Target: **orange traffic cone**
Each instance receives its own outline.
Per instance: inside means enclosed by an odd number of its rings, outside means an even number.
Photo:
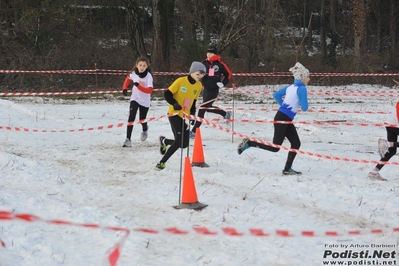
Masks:
[[[183,186],[181,203],[177,206],[174,206],[174,208],[179,209],[189,209],[200,210],[208,206],[208,205],[198,202],[198,200],[195,185],[191,166],[189,157],[186,157],[185,160],[184,174],[183,181]]]
[[[200,130],[200,128],[197,128],[195,137],[194,144],[192,160],[192,166],[205,167],[209,167],[209,165],[205,163],[203,148],[201,135]]]

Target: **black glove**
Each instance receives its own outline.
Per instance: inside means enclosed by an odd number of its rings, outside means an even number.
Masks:
[[[182,110],[182,108],[178,103],[174,103],[176,104],[173,104],[174,110]]]
[[[195,116],[196,112],[196,100],[194,100],[191,107],[190,112],[190,114]]]
[[[136,87],[140,84],[137,82],[132,83],[135,85],[133,86],[137,86]]]
[[[127,90],[123,90],[123,95],[125,96],[129,95],[127,93]]]

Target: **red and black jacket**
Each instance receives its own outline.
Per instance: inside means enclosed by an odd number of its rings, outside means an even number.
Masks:
[[[209,90],[214,90],[219,89],[218,85],[217,84],[218,82],[222,82],[225,86],[228,84],[232,77],[232,73],[228,66],[223,62],[222,63],[220,55],[213,55],[209,60],[207,59],[201,62],[205,65],[206,69],[206,73],[204,77],[202,79],[202,83],[204,87],[204,89]],[[212,68],[214,72],[213,76],[209,74],[210,72],[208,71]]]

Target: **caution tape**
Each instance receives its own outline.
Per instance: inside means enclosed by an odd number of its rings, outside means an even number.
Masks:
[[[219,130],[225,132],[259,143],[276,148],[300,154],[318,158],[323,159],[339,161],[348,162],[359,163],[372,164],[399,165],[399,162],[387,162],[375,160],[359,159],[355,158],[341,157],[310,152],[283,146],[269,142],[264,141],[235,131],[229,129],[213,123],[206,119],[187,114],[184,114],[191,119],[199,121],[214,128]],[[284,122],[283,120],[279,122]]]
[[[49,224],[58,225],[71,226],[87,228],[94,229],[101,229],[111,231],[119,232],[123,232],[124,236],[111,248],[107,255],[107,260],[110,266],[116,266],[117,261],[121,253],[121,249],[126,240],[130,233],[130,230],[126,228],[110,226],[103,226],[98,224],[88,223],[79,223],[62,220],[54,219],[44,219],[38,216],[31,214],[27,214],[25,213],[19,214],[7,211],[0,211],[0,220],[7,221],[17,220],[31,223],[36,222],[44,222]],[[5,242],[1,240],[1,243],[4,248],[6,248]]]
[[[393,91],[391,90],[387,91],[383,90],[377,91],[360,91],[356,90],[352,91],[327,90],[326,90],[308,90],[308,96],[327,97],[334,97],[332,96],[339,97],[377,97],[375,96],[384,97],[394,97],[399,95],[399,91]],[[271,95],[277,90],[271,89],[266,88],[261,90],[252,88],[240,88],[232,90],[236,93],[263,95]],[[229,88],[226,88],[226,90],[233,91]]]
[[[95,74],[97,71],[94,69],[91,69],[87,70],[0,70],[0,73],[7,74],[16,74],[20,73],[29,74]]]
[[[307,89],[308,94],[309,93],[318,94],[324,94],[328,95],[335,94],[349,94],[353,93],[358,94],[364,93],[368,95],[391,94],[395,94],[395,95],[399,94],[399,90],[383,89],[374,90],[362,89],[311,89]],[[224,90],[239,92],[243,92],[264,93],[272,93],[276,91],[280,86],[277,88],[257,87],[253,87],[247,88],[243,87],[235,88],[237,87],[230,88],[226,87],[222,89]]]
[[[309,110],[305,111],[298,110],[298,113],[330,113],[341,114],[339,113],[346,114],[367,114],[371,115],[378,114],[378,115],[383,114],[389,114],[389,112],[383,111],[370,111],[348,110],[338,110],[318,109],[307,109]],[[228,107],[223,108],[224,111],[225,110],[232,111],[232,110],[241,111],[253,111],[270,112],[274,112],[278,111],[278,108],[273,108],[251,107],[234,107],[236,108]],[[199,107],[199,109],[210,110],[222,110],[222,109],[222,108],[216,107]]]
[[[146,228],[138,228],[130,229],[121,227],[103,226],[96,224],[84,224],[61,220],[54,220],[44,219],[32,214],[17,214],[6,211],[0,211],[0,220],[21,220],[27,222],[45,222],[50,224],[59,225],[76,226],[88,228],[97,228],[106,230],[126,232],[124,238],[128,236],[131,232],[135,232],[147,234],[161,234],[184,235],[194,234],[198,235],[213,236],[221,235],[230,236],[241,236],[264,237],[269,237],[273,236],[282,237],[329,237],[361,235],[370,235],[394,233],[399,233],[399,227],[380,229],[368,229],[346,230],[331,230],[327,231],[307,230],[288,230],[284,229],[268,230],[260,228],[245,228],[223,227],[219,228],[199,227],[195,226],[186,228],[182,227],[168,227],[160,229]],[[118,242],[120,245],[121,241]]]
[[[207,123],[225,121],[229,122],[248,123],[262,123],[285,124],[314,125],[329,126],[359,126],[364,127],[368,126],[383,127],[397,127],[397,125],[390,124],[386,123],[370,123],[335,121],[300,121],[296,122],[292,121],[280,121],[264,119],[257,119],[253,120],[247,119],[234,119],[214,118],[208,121],[208,120],[195,116],[192,116],[192,119]],[[72,133],[94,131],[111,129],[140,124],[147,122],[157,121],[169,116],[171,115],[163,115],[157,118],[153,117],[135,122],[117,123],[119,124],[111,124],[104,126],[91,127],[75,129],[33,129],[20,127],[4,126],[0,126],[0,130],[15,131],[20,132],[43,133]]]
[[[0,221],[14,221],[12,220],[22,221],[30,223],[41,222],[59,226],[71,226],[95,229],[100,229],[118,232],[123,232],[124,236],[106,253],[107,261],[110,266],[116,266],[119,258],[120,258],[123,246],[129,236],[131,231],[138,233],[151,234],[156,234],[187,235],[192,234],[204,236],[217,236],[221,235],[226,236],[243,237],[247,236],[252,237],[333,237],[352,236],[375,235],[395,233],[399,233],[399,227],[395,227],[391,229],[369,229],[333,231],[326,231],[304,230],[299,231],[289,230],[267,230],[260,228],[241,228],[226,227],[218,228],[198,227],[184,228],[170,227],[162,229],[140,228],[136,228],[131,230],[123,227],[107,226],[91,223],[79,223],[57,219],[45,219],[33,214],[21,213],[20,214],[7,211],[0,211]],[[7,247],[6,242],[0,239],[1,246],[5,248]]]
[[[7,97],[28,96],[49,96],[70,95],[84,95],[101,94],[105,94],[122,93],[122,90],[101,90],[97,91],[89,91],[69,92],[13,92],[7,93],[9,92],[4,93],[0,93],[0,96]]]
[[[300,121],[296,122],[292,121],[279,121],[263,119],[254,119],[256,120],[244,119],[237,120],[233,119],[229,119],[226,121],[230,122],[249,123],[263,123],[284,124],[292,124],[307,125],[340,126],[360,126],[364,127],[366,126],[387,127],[397,127],[397,125],[394,125],[386,123],[363,123],[359,122],[355,123],[356,122],[334,121]],[[215,118],[210,120],[212,121],[218,122],[221,121],[225,121],[225,119]]]
[[[313,90],[312,89],[308,90],[308,96],[325,97],[373,97],[377,96],[382,97],[395,97],[399,96],[399,91],[393,90],[373,90],[375,91],[366,90]],[[75,95],[84,95],[107,94],[120,94],[124,91],[120,90],[96,90],[94,91],[81,91],[59,92],[8,92],[0,93],[0,97],[6,97],[29,96],[52,96]],[[242,88],[244,87],[237,88],[233,87],[233,88],[226,87],[222,89],[222,92],[229,92],[229,96],[235,93],[255,94],[272,95],[277,89],[269,88],[262,89],[256,88]],[[167,88],[155,88],[154,91],[163,91],[167,90]]]
[[[156,120],[160,120],[166,117],[168,117],[171,115],[163,115],[157,118],[154,117],[137,121],[138,122],[131,122],[114,124],[110,124],[106,126],[89,127],[87,128],[72,129],[66,130],[62,129],[58,130],[54,129],[49,130],[45,129],[33,129],[17,127],[5,126],[0,126],[0,130],[14,131],[21,132],[42,133],[70,133],[85,132],[99,130],[103,130],[110,129],[119,128],[127,126],[141,124],[147,122],[151,122]]]
[[[286,150],[309,156],[331,160],[360,163],[385,164],[399,165],[399,162],[383,162],[375,160],[369,160],[353,158],[340,157],[309,152],[304,151],[291,148],[264,141],[242,134],[220,126],[210,121],[226,121],[226,119],[219,119],[217,118],[209,120],[199,117],[193,115],[185,114],[188,119],[199,121],[216,129],[263,144],[280,149]],[[111,124],[107,126],[103,126],[66,130],[51,130],[41,129],[43,130],[25,128],[6,126],[0,126],[0,130],[4,130],[21,132],[44,133],[66,133],[85,132],[97,130],[103,130],[107,129],[120,128],[124,126],[144,123],[162,119],[171,115],[164,115],[158,118],[153,117],[148,119],[141,120],[137,122],[120,123],[115,125]],[[397,126],[385,123],[374,124],[364,123],[336,122],[327,122],[317,121],[309,122],[305,121],[295,122],[290,121],[258,120],[237,120],[229,119],[228,122],[248,122],[263,123],[268,122],[268,123],[291,124],[305,124],[328,125],[336,126],[338,125],[353,126],[357,125],[362,126],[368,126],[372,125],[381,127],[382,126],[396,127]],[[176,113],[172,115],[177,115]]]
[[[81,95],[104,94],[113,94],[122,93],[122,90],[100,90],[98,91],[90,91],[68,92],[10,92],[0,93],[0,96],[6,97],[27,96],[56,96],[60,95],[64,96],[67,95]],[[347,110],[334,110],[320,109],[318,110],[310,109],[305,112],[311,113],[309,112],[332,113],[341,113],[348,114],[352,113],[357,114],[389,114],[385,111],[363,111],[351,110],[353,111]],[[225,110],[237,110],[242,111],[246,110],[253,111],[263,111],[267,112],[272,111],[276,111],[279,109],[275,108],[271,109],[267,108],[249,107],[243,108],[245,107],[230,108],[232,107],[226,107]],[[201,105],[198,105],[198,108],[208,110],[221,110],[220,108],[214,107],[201,107]],[[154,91],[163,91],[167,88],[160,88],[158,89],[154,89]],[[300,109],[298,112],[302,112]]]
[[[83,91],[73,92],[75,91],[67,92],[10,92],[0,93],[0,97],[8,97],[27,96],[55,96],[76,95],[85,95],[106,94],[120,94],[124,91],[120,90],[99,90],[97,91]],[[161,89],[154,89],[154,91],[162,91],[167,90],[163,88],[159,88]]]
[[[83,70],[0,70],[0,73],[7,74],[29,73],[32,74],[96,74],[119,75],[125,75],[131,72],[128,70],[115,70],[99,69],[95,69]],[[399,76],[399,73],[335,73],[321,73],[313,72],[309,75],[312,77],[388,77]],[[288,72],[260,72],[256,73],[233,73],[233,76],[241,76],[264,77],[292,77],[292,73]],[[154,75],[187,75],[187,72],[157,72],[155,71],[151,73]]]
[[[343,125],[344,126],[359,126],[364,127],[364,126],[387,127],[396,127],[398,126],[394,124],[384,123],[369,123],[357,122],[335,121],[296,121],[298,122],[290,121],[280,121],[264,119],[257,119],[253,120],[249,119],[229,119],[227,120],[223,118],[213,118],[209,121],[217,122],[224,121],[228,122],[251,123],[262,123],[285,124],[289,124],[310,125],[339,126]],[[202,122],[203,121],[208,121],[208,120],[195,116],[192,116],[192,119],[195,119]]]
[[[303,231],[285,230],[266,230],[258,228],[250,228],[238,229],[230,227],[218,228],[195,227],[189,228],[183,228],[171,227],[160,230],[157,230],[146,228],[133,229],[133,231],[142,233],[153,234],[161,234],[166,233],[174,235],[186,235],[191,234],[213,236],[221,235],[228,236],[237,236],[242,237],[246,236],[261,237],[336,237],[349,236],[372,235],[392,233],[399,233],[399,228],[387,229],[372,229],[368,230],[364,229],[360,230],[334,231],[321,231],[307,230]]]

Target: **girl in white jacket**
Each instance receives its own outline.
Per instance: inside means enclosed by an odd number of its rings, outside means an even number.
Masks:
[[[130,104],[128,122],[134,122],[138,110],[139,112],[139,120],[141,121],[146,119],[147,115],[150,105],[150,96],[153,91],[153,78],[151,74],[150,63],[147,57],[139,57],[136,61],[135,65],[130,74],[126,77],[122,87],[123,94],[127,97],[127,90],[130,83],[133,82],[132,93],[130,97]],[[131,141],[131,137],[133,129],[133,125],[128,125],[127,128],[126,139],[122,147],[132,147]],[[140,136],[141,141],[146,141],[148,134],[148,127],[147,122],[141,122],[142,128],[141,138]]]
[[[398,138],[399,132],[399,128],[395,126],[399,125],[399,102],[397,102],[394,110],[388,115],[386,123],[389,124],[386,128],[387,134],[387,139],[379,139],[378,144],[379,153],[381,157],[381,162],[387,162],[395,155],[397,151],[397,147],[399,147]],[[368,178],[373,180],[384,181],[388,180],[384,178],[378,173],[383,168],[384,164],[377,164],[373,170],[368,174]]]

